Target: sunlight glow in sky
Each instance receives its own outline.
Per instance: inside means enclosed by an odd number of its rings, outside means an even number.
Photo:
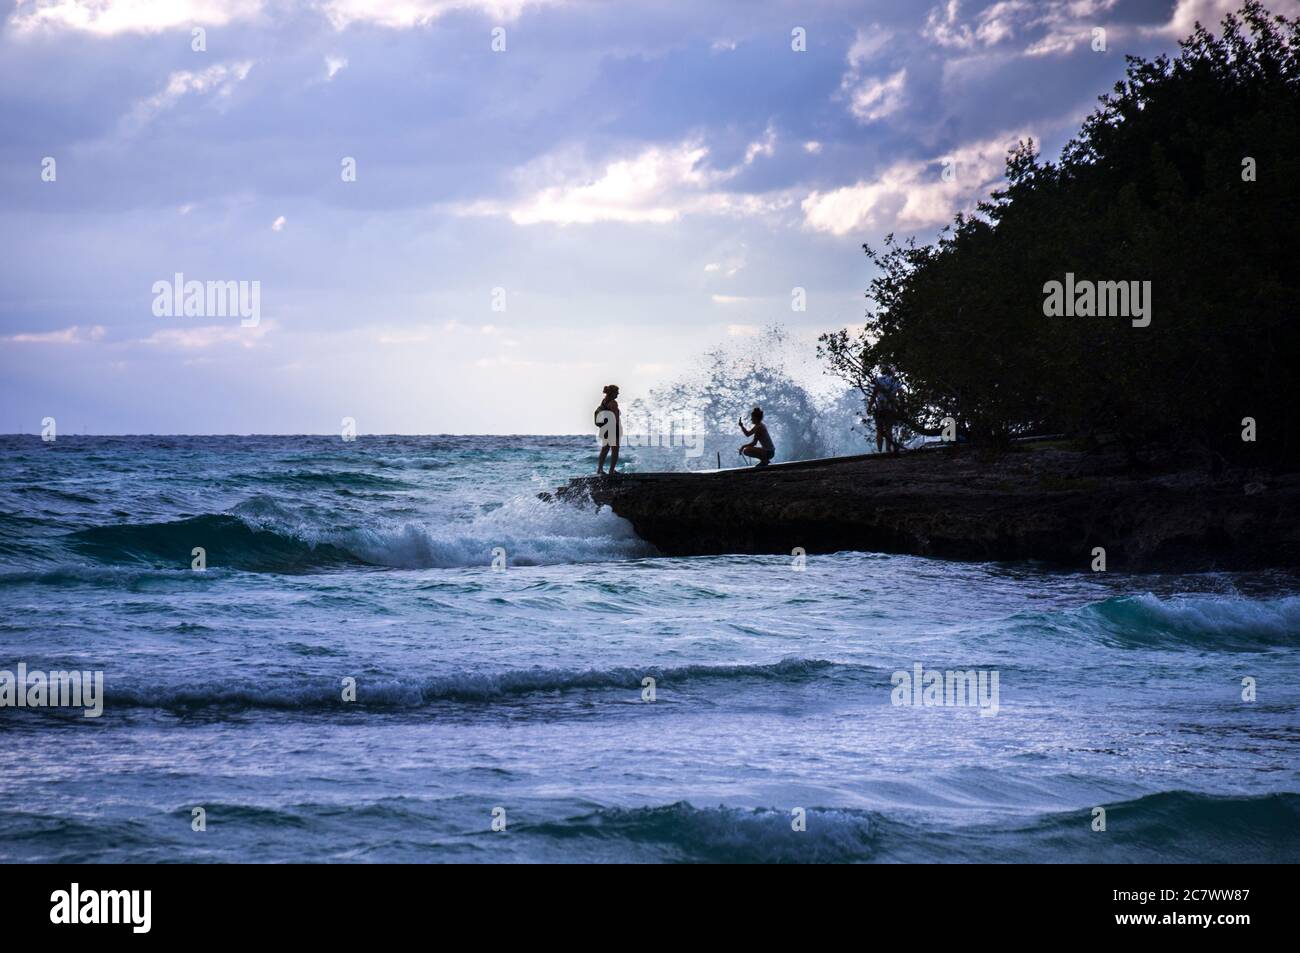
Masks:
[[[925,240],[998,183],[1006,147],[1031,134],[1052,157],[1123,71],[1123,54],[1170,52],[1195,19],[1216,24],[1233,0],[895,0],[811,3],[571,2],[520,0],[19,0],[0,15],[0,364],[4,377],[0,431],[36,433],[51,415],[62,433],[333,433],[351,416],[362,433],[585,433],[603,384],[617,382],[629,399],[684,372],[703,349],[778,321],[810,345],[820,331],[861,322],[870,273],[860,247],[895,231]],[[255,324],[231,314],[155,314],[153,286],[178,274],[200,282],[258,283],[261,311]],[[807,311],[791,311],[792,288],[807,289]],[[1107,51],[1091,49],[1095,27],[1106,29]]]

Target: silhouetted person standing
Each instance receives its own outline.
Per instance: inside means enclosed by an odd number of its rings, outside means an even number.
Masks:
[[[894,435],[894,428],[899,416],[899,384],[891,367],[885,366],[875,381],[870,399],[868,409],[874,413],[877,452],[887,449],[890,453],[897,452],[898,448]]]
[[[594,414],[595,424],[599,431],[599,437],[601,444],[597,469],[597,474],[602,475],[607,454],[610,458],[609,475],[614,475],[618,459],[621,434],[621,414],[617,401],[619,386],[610,384],[603,388],[604,397]]]

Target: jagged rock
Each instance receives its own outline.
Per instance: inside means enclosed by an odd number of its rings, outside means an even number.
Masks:
[[[1105,548],[1107,569],[1221,569],[1300,565],[1300,474],[1275,475],[1266,494],[1243,492],[1248,480],[1210,473],[1188,461],[1134,473],[1119,458],[1051,447],[1036,447],[989,458],[963,448],[916,452],[897,457],[873,455],[709,472],[624,474],[611,478],[577,478],[556,492],[558,499],[609,506],[664,554],[789,553],[797,546],[812,554],[848,550],[900,553],[966,560],[1034,560],[1090,569],[1095,546]]]

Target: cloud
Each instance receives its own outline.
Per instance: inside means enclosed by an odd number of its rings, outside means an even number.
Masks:
[[[543,368],[558,371],[592,370],[604,366],[595,362],[589,361],[540,361],[513,357],[508,355],[499,355],[492,357],[486,357],[478,359],[474,362],[475,366],[481,368]]]
[[[380,345],[403,345],[423,343],[427,343],[433,340],[435,336],[434,332],[428,326],[419,326],[407,329],[400,329],[381,332],[376,339]]]
[[[875,179],[825,192],[814,191],[801,203],[805,226],[813,230],[842,235],[855,230],[886,225],[891,228],[916,229],[949,223],[958,210],[969,209],[999,182],[1004,172],[1006,154],[1026,132],[966,145],[947,155],[928,160],[904,160],[889,166]],[[942,173],[945,162],[951,162],[955,173],[946,181]]]
[[[91,426],[180,432],[270,428],[308,430],[341,390],[357,396],[358,416],[397,430],[496,430],[487,380],[515,371],[476,372],[474,360],[500,354],[535,360],[535,391],[515,428],[562,432],[570,377],[544,362],[605,359],[600,381],[628,376],[635,361],[685,366],[718,341],[753,342],[726,329],[790,306],[768,283],[786,273],[811,292],[862,287],[857,241],[946,223],[1001,175],[1001,142],[982,166],[942,182],[942,151],[1032,126],[1050,156],[1123,67],[1121,53],[1172,52],[1172,38],[1136,32],[1217,19],[1240,0],[1127,0],[1110,11],[1111,57],[1024,51],[1090,17],[1094,6],[1033,1],[1050,23],[1019,4],[977,0],[818,5],[809,36],[831,43],[822,55],[789,53],[790,10],[760,3],[733,17],[694,3],[536,5],[324,0],[9,1],[0,14],[9,46],[0,57],[1,182],[35,182],[40,156],[58,156],[59,183],[9,189],[0,241],[0,365],[17,381],[0,408],[14,430],[53,397],[81,395]],[[213,275],[258,275],[284,305],[284,326],[259,339],[235,317],[154,318],[140,306],[141,280],[183,269]],[[617,313],[622,359],[589,356],[592,314]],[[484,289],[510,285],[510,316],[489,311]],[[488,33],[499,21],[510,33],[510,53],[493,57]],[[340,184],[340,157],[360,157],[361,184]],[[270,370],[292,360],[307,368],[292,388]],[[190,52],[189,26],[208,25],[207,54]],[[943,27],[964,50],[922,36]],[[91,319],[112,330],[96,342]]]
[[[101,340],[105,334],[105,329],[101,324],[85,328],[75,325],[62,330],[46,332],[26,332],[0,338],[3,341],[17,343],[68,345]]]
[[[650,147],[633,158],[610,162],[596,179],[586,182],[553,186],[543,189],[510,210],[511,220],[522,225],[544,222],[567,223],[590,223],[605,220],[628,222],[669,222],[678,218],[687,198],[707,186],[710,175],[699,167],[709,150],[696,143],[684,143],[673,148]]]
[[[129,33],[155,34],[179,28],[219,26],[256,19],[272,6],[261,0],[19,0],[11,22],[17,32],[30,33],[39,30],[75,30],[106,37]],[[340,31],[357,22],[395,29],[407,29],[423,26],[454,12],[477,11],[497,22],[515,21],[527,7],[553,5],[561,0],[314,0],[305,5],[324,16]]]
[[[705,273],[713,273],[724,272],[726,277],[734,277],[737,273],[745,268],[747,263],[746,253],[742,249],[740,253],[729,256],[720,262],[711,262],[705,265],[704,269]],[[740,246],[744,249],[744,243]]]
[[[262,11],[263,0],[25,0],[19,0],[10,22],[17,32],[26,33],[41,30],[77,30],[101,36],[112,36],[125,33],[158,33],[182,27],[205,26],[221,26],[235,21],[252,19]]]
[[[886,75],[867,75],[867,68],[890,43],[893,34],[874,26],[867,31],[859,30],[847,54],[847,69],[841,78],[840,93],[848,100],[850,112],[863,123],[875,122],[897,111],[903,104],[907,70],[903,68]]]
[[[437,327],[426,323],[403,327],[385,326],[379,329],[376,341],[383,345],[399,345],[429,343],[438,340],[446,340],[449,335],[456,334],[463,336],[477,334],[499,338],[506,330],[491,324],[483,324],[476,327],[462,322],[456,319],[449,319]],[[507,346],[517,346],[519,342],[506,339],[501,342]]]
[[[367,23],[395,29],[404,29],[426,25],[450,13],[461,11],[478,11],[497,21],[515,21],[527,7],[550,5],[559,0],[325,0],[318,5],[336,29],[341,30],[354,23]]]
[[[894,33],[873,23],[869,28],[856,31],[854,41],[847,54],[847,60],[850,68],[859,69],[865,66],[895,42]]]
[[[1036,56],[1068,53],[1080,44],[1091,40],[1093,29],[1103,25],[1104,17],[1118,4],[1117,0],[1001,0],[982,9],[970,19],[962,19],[960,0],[949,0],[930,10],[921,35],[941,47],[966,51],[1002,45],[1020,37],[1027,41],[1023,55]],[[1116,36],[1122,31],[1118,26],[1106,26]],[[1193,0],[1198,3],[1211,2],[1215,0]]]
[[[1073,2],[1059,2],[1050,4],[1043,16],[1031,21],[1031,25],[1043,28],[1043,34],[1024,50],[1026,56],[1054,55],[1069,53],[1079,45],[1091,42],[1094,28],[1103,27],[1103,16],[1115,6],[1118,0],[1073,0]],[[1124,34],[1123,28],[1107,24],[1106,29],[1112,40]]]
[[[761,330],[758,326],[746,324],[730,324],[726,326],[726,332],[729,336],[738,337],[751,337],[758,336]]]
[[[770,125],[766,128],[763,139],[750,143],[747,147],[743,163],[750,166],[758,156],[769,157],[774,155],[776,138],[774,129]]]
[[[1033,9],[1033,5],[1023,0],[1003,0],[981,11],[974,35],[975,40],[985,46],[993,46],[1014,37],[1022,19]],[[1077,0],[1071,5],[1076,6],[1081,5]],[[1082,0],[1082,5],[1087,5],[1088,0]]]
[[[921,34],[933,43],[946,48],[969,49],[976,44],[969,26],[959,22],[960,0],[947,0],[946,3],[934,8],[928,13],[926,22]]]
[[[380,335],[377,339],[378,344],[388,346],[427,343],[432,340],[432,335],[426,332],[418,331],[407,331]]]
[[[123,122],[124,132],[138,132],[158,114],[171,108],[188,94],[209,94],[218,98],[228,98],[236,85],[247,77],[253,66],[251,59],[227,64],[217,64],[200,71],[180,70],[170,74],[164,87],[152,96],[137,102]]]
[[[276,232],[282,231],[287,223],[287,219],[283,215],[279,215],[271,224],[271,229]]]
[[[906,67],[886,77],[848,80],[847,75],[843,89],[849,96],[850,110],[854,116],[864,123],[876,122],[896,112],[903,104],[903,93],[907,74]]]
[[[194,350],[205,349],[224,344],[238,344],[245,348],[255,347],[270,329],[272,323],[264,320],[254,327],[216,325],[162,329],[139,341],[143,345],[168,349]]]
[[[1146,32],[1153,34],[1164,34],[1179,39],[1191,33],[1197,22],[1213,30],[1218,26],[1226,14],[1237,12],[1241,6],[1241,0],[1177,0],[1168,22],[1162,26]],[[1265,6],[1271,13],[1291,17],[1300,14],[1300,3],[1295,0],[1267,0]]]
[[[770,140],[750,145],[743,164],[729,169],[709,169],[704,163],[710,151],[696,139],[672,145],[647,147],[633,157],[609,161],[597,170],[574,170],[572,156],[547,157],[516,174],[516,178],[527,181],[546,177],[569,179],[561,184],[545,186],[512,203],[478,202],[456,208],[461,215],[507,215],[517,225],[552,224],[588,224],[605,221],[664,224],[691,213],[757,215],[787,206],[789,199],[725,191],[720,188],[758,155],[770,153]]]

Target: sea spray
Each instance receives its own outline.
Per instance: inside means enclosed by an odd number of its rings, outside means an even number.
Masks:
[[[720,456],[722,468],[746,465],[735,453],[743,438],[737,426],[737,417],[747,417],[752,407],[761,406],[776,443],[778,461],[801,460],[867,450],[866,435],[861,426],[862,402],[853,392],[841,389],[817,390],[807,381],[816,379],[817,370],[807,364],[812,351],[799,345],[780,325],[773,325],[755,336],[719,346],[701,355],[697,367],[677,380],[629,402],[630,417],[677,417],[700,421],[705,435],[703,448],[691,458],[666,454],[653,455],[655,469],[689,469],[712,466]]]

